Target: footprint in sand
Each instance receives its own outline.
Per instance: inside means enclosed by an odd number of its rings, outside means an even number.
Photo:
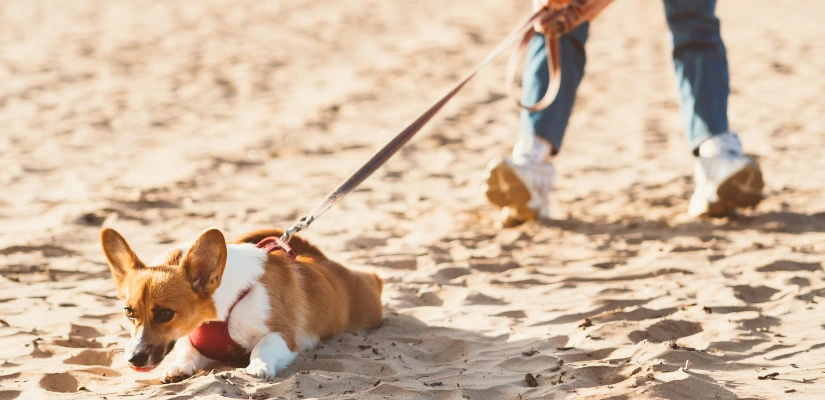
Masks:
[[[32,350],[30,354],[33,358],[47,358],[52,357],[53,354],[51,352],[44,350],[40,348],[40,344],[41,340],[40,339],[36,339],[31,342]]]
[[[668,382],[664,382],[650,389],[646,397],[651,398],[674,398],[674,393],[681,394],[682,398],[696,398],[695,395],[701,393],[702,398],[725,400],[735,400],[741,398],[735,395],[724,387],[715,382],[709,382],[703,377],[689,375],[687,378]]]
[[[435,274],[432,275],[435,281],[442,284],[450,282],[452,280],[473,273],[472,269],[463,267],[447,267],[439,269]]]
[[[470,343],[464,340],[443,336],[432,336],[434,337],[423,339],[416,346],[398,350],[403,354],[419,361],[438,364],[443,364],[459,361],[473,356],[477,353],[477,349]]]
[[[795,277],[787,279],[784,283],[790,285],[795,285],[800,287],[807,287],[811,285],[811,283],[810,279],[804,277],[796,276]]]
[[[527,357],[521,354],[519,354],[513,357],[509,357],[503,361],[496,363],[497,367],[504,370],[510,370],[522,372],[542,371],[542,374],[546,373],[548,370],[557,368],[560,364],[560,358],[554,356],[543,354],[538,354]]]
[[[772,316],[760,315],[758,317],[750,319],[744,319],[740,321],[744,327],[755,331],[762,330],[766,330],[772,328],[781,324],[781,319]]]
[[[507,311],[498,313],[493,315],[495,317],[503,317],[516,319],[520,319],[525,318],[527,317],[526,313],[522,310],[514,310],[510,311]]]
[[[416,289],[401,289],[402,294],[394,299],[406,303],[408,307],[431,306],[441,306],[444,302],[441,297],[442,293],[441,290],[436,287],[427,287],[420,290]]]
[[[763,285],[758,286],[742,285],[732,286],[735,297],[736,297],[748,303],[762,303],[770,300],[773,295],[779,292],[779,290]]]
[[[61,373],[55,373],[45,374],[39,383],[42,388],[50,392],[69,393],[78,392],[78,381],[73,375],[67,372],[63,372]]]
[[[653,319],[662,318],[673,314],[679,310],[675,307],[662,309],[651,309],[643,307],[639,307],[631,310],[614,310],[605,312],[592,317],[592,321],[599,323],[603,323],[613,321],[641,321],[649,319]]]
[[[518,263],[511,259],[498,259],[476,258],[471,258],[469,261],[471,267],[476,270],[493,273],[499,273],[522,267]]]
[[[70,324],[69,336],[75,336],[84,338],[89,339],[102,336],[102,333],[95,328],[89,326],[74,324]]]
[[[439,306],[443,305],[443,301],[439,294],[441,291],[437,288],[428,288],[418,293],[420,298],[426,306]]]
[[[41,245],[37,246],[21,245],[16,245],[0,249],[0,255],[7,255],[19,253],[28,253],[41,252],[44,257],[60,257],[71,256],[77,254],[75,251],[62,247],[53,245]]]
[[[64,364],[83,365],[105,366],[107,367],[112,365],[114,356],[114,352],[107,350],[96,350],[88,349],[82,351],[75,355],[64,360]]]
[[[584,381],[594,381],[598,382],[602,385],[613,385],[618,384],[632,377],[632,373],[635,369],[634,366],[618,366],[595,365],[591,366],[584,366],[575,370],[575,375],[576,379]]]
[[[822,264],[818,262],[808,263],[791,261],[789,260],[779,260],[755,269],[759,272],[769,272],[788,271],[792,272],[801,271],[806,271],[813,272],[822,270]]]
[[[0,392],[0,400],[11,400],[15,399],[19,397],[21,393],[20,391],[8,390],[3,390],[1,391]]]
[[[500,299],[489,296],[479,292],[472,292],[464,299],[464,304],[471,305],[503,305],[507,303]]]
[[[53,344],[58,346],[72,348],[102,348],[103,346],[101,343],[97,342],[94,338],[90,339],[74,336],[70,336],[66,339],[57,339],[52,341]]]
[[[74,218],[73,221],[75,224],[89,226],[102,226],[106,220],[108,216],[102,213],[94,212],[86,212]]]
[[[633,331],[627,337],[635,343],[645,340],[656,343],[671,341],[696,334],[703,331],[701,324],[695,322],[676,320],[666,320],[655,323],[644,330]]]
[[[349,251],[365,249],[370,249],[378,247],[382,247],[386,245],[388,238],[382,237],[376,237],[361,236],[348,240],[345,244],[345,250]]]
[[[394,269],[411,270],[417,269],[417,260],[414,256],[404,255],[389,255],[385,256],[380,256],[372,258],[371,263],[372,265],[384,268]]]

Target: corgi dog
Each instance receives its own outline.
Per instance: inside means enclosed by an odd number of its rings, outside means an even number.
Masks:
[[[335,333],[361,331],[376,328],[382,321],[381,295],[383,282],[376,274],[352,271],[329,259],[317,248],[299,237],[294,237],[290,243],[298,255],[294,259],[284,251],[272,252],[256,246],[261,240],[282,235],[283,231],[267,230],[252,232],[228,244],[218,229],[204,231],[193,243],[177,246],[150,266],[142,262],[119,233],[108,228],[101,231],[101,245],[116,285],[119,298],[125,301],[125,315],[132,324],[130,340],[124,351],[130,368],[143,372],[151,371],[175,348],[175,359],[160,376],[162,383],[176,382],[193,375],[214,361],[244,362],[247,374],[266,379],[271,378],[294,360],[298,351],[311,348],[322,339]]]

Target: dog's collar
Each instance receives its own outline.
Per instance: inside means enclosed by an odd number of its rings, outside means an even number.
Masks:
[[[204,323],[197,327],[189,336],[190,344],[203,355],[208,358],[219,361],[227,361],[236,360],[244,356],[249,352],[244,348],[232,339],[229,333],[229,321],[232,312],[236,305],[248,295],[251,290],[251,285],[240,292],[237,299],[230,307],[224,321],[212,321]]]
[[[283,250],[292,260],[296,260],[296,254],[288,243],[284,240],[276,236],[271,236],[265,238],[258,242],[256,246],[263,249],[268,253],[279,250]]]

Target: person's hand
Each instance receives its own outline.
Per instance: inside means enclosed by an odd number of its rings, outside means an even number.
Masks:
[[[538,9],[547,8],[551,10],[555,10],[561,8],[565,6],[573,0],[532,0],[534,12],[540,10]],[[534,29],[536,32],[543,33],[552,30],[550,21],[539,20],[534,23]]]
[[[562,7],[569,3],[569,2],[573,0],[532,0],[534,12],[542,8],[557,9]]]

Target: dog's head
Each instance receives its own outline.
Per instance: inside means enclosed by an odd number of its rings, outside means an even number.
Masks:
[[[220,284],[227,257],[226,243],[222,233],[216,229],[209,230],[200,235],[185,254],[179,249],[173,250],[161,265],[147,266],[139,259],[122,236],[108,227],[101,232],[101,244],[118,290],[118,297],[125,301],[125,314],[133,326],[130,340],[125,350],[125,355],[131,368],[140,371],[149,371],[156,367],[171,350],[178,339],[187,335],[205,321],[213,320],[216,316],[215,306],[211,296]]]

